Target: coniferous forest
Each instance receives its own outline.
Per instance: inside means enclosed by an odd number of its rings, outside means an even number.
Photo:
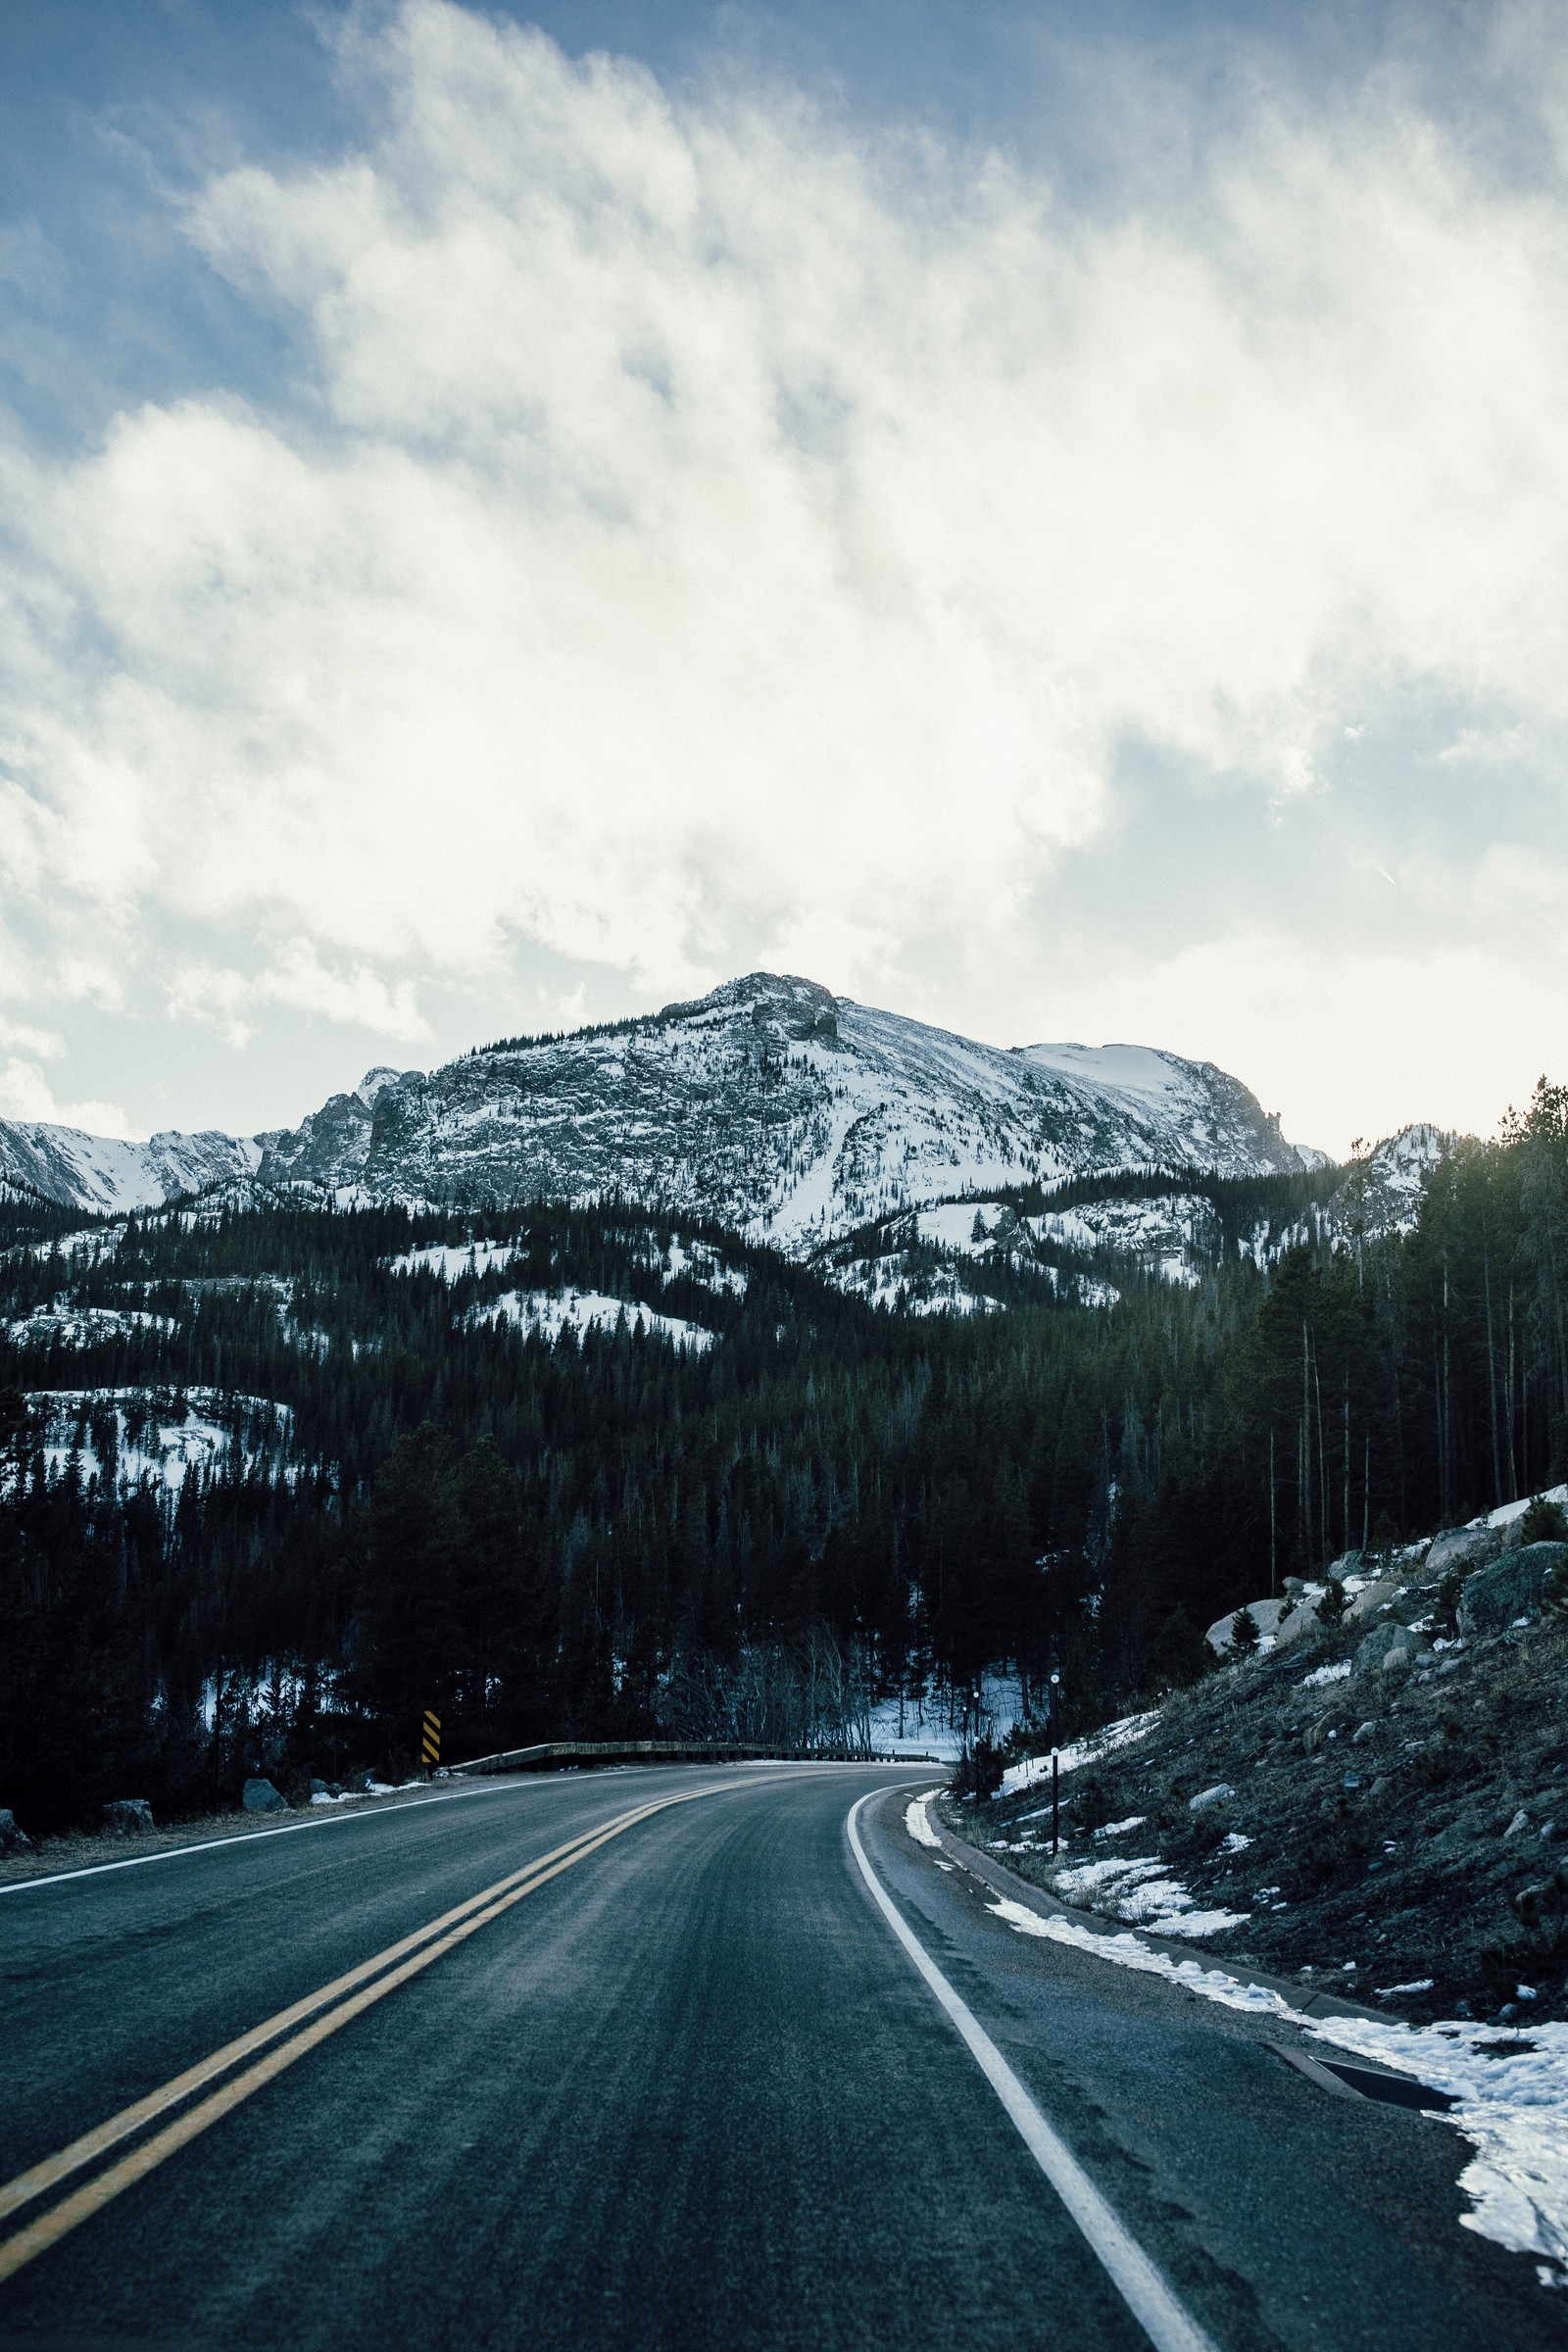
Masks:
[[[1379,1235],[1346,1174],[1206,1184],[1219,1214],[1213,1265],[1193,1287],[1105,1262],[1116,1304],[1060,1304],[1043,1280],[998,1271],[996,1311],[923,1316],[881,1310],[733,1236],[620,1206],[527,1205],[468,1214],[196,1202],[85,1237],[81,1217],[19,1195],[0,1209],[0,1796],[28,1828],[90,1820],[108,1796],[146,1794],[162,1814],[230,1802],[243,1776],[407,1769],[421,1708],[438,1709],[452,1759],[542,1739],[657,1736],[797,1743],[845,1735],[885,1694],[963,1690],[981,1666],[1012,1663],[1029,1692],[1059,1669],[1069,1724],[1086,1725],[1205,1670],[1201,1629],[1220,1612],[1354,1547],[1378,1547],[1550,1484],[1568,1464],[1568,1090],[1545,1085],[1494,1144],[1458,1144],[1430,1178],[1413,1231]],[[715,1344],[690,1350],[634,1324],[532,1336],[490,1313],[505,1293],[557,1294],[565,1283],[704,1327]],[[153,1461],[147,1436],[193,1418],[227,1442],[176,1479]],[[458,1256],[398,1271],[393,1261],[443,1244]]]

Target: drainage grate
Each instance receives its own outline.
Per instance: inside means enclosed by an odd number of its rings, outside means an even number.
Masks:
[[[1334,2059],[1321,2058],[1297,2047],[1267,2039],[1263,2045],[1322,2089],[1338,2097],[1363,2096],[1409,2110],[1446,2112],[1457,2102],[1449,2095],[1407,2078],[1382,2073],[1371,2068]]]
[[[1372,2069],[1324,2057],[1318,2062],[1352,2089],[1365,2097],[1412,2110],[1446,2112],[1456,2103],[1451,2095],[1422,2084],[1410,2078],[1383,2074]]]

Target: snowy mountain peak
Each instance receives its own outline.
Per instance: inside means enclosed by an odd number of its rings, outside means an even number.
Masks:
[[[265,1186],[305,1184],[354,1196],[473,1203],[533,1198],[628,1199],[706,1215],[799,1253],[893,1211],[961,1195],[1112,1169],[1204,1167],[1228,1174],[1298,1170],[1306,1163],[1242,1083],[1209,1064],[1140,1047],[1045,1046],[1006,1051],[855,1002],[801,976],[755,972],[650,1015],[556,1037],[508,1039],[428,1073],[377,1068],[301,1122],[243,1142],[216,1136],[156,1138],[149,1146],[109,1145],[55,1129],[0,1128],[0,1174],[84,1207],[122,1207],[252,1173]]]
[[[1351,1163],[1350,1172],[1331,1205],[1343,1231],[1370,1236],[1413,1229],[1427,1180],[1456,1140],[1454,1136],[1427,1122],[1415,1122],[1379,1142],[1367,1155]]]

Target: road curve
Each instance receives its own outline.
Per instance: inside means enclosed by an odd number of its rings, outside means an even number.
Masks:
[[[908,1839],[906,1770],[761,1766],[575,1774],[475,1786],[134,1869],[21,1886],[0,1897],[5,2190],[0,2190],[0,2345],[162,2348],[634,2347],[651,2352],[877,2346],[877,2352],[1148,2346],[1125,2281],[1068,2208],[1081,2177],[1201,2345],[1488,2348],[1560,2340],[1560,2323],[1528,2265],[1457,2229],[1463,2145],[1446,2127],[1403,2111],[1326,2097],[1265,2048],[1259,2023],[1004,1926],[984,1886]],[[1005,2076],[1069,2166],[1054,2188],[997,2087]],[[846,1822],[858,1799],[858,1839],[903,1940],[857,1864]]]

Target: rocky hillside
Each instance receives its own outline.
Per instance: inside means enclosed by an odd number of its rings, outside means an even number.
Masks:
[[[127,1206],[252,1171],[263,1185],[304,1184],[359,1199],[472,1204],[549,1197],[581,1200],[618,1197],[701,1213],[798,1254],[893,1210],[970,1192],[1127,1167],[1201,1167],[1229,1175],[1299,1171],[1319,1156],[1296,1151],[1243,1084],[1211,1065],[1138,1047],[1035,1046],[1004,1052],[838,997],[807,980],[757,973],[656,1015],[560,1037],[505,1041],[428,1073],[378,1070],[292,1129],[236,1142],[218,1136],[160,1138],[146,1148],[103,1144],[60,1130],[0,1127],[0,1172],[83,1207]]]
[[[1386,1558],[1346,1555],[1335,1586],[1348,1597],[1343,1618],[1320,1608],[1325,1588],[1296,1586],[1276,1634],[1239,1653],[1229,1618],[1212,1630],[1230,1660],[1194,1689],[1069,1753],[1063,1851],[1053,1861],[1039,1780],[1025,1767],[1011,1792],[985,1807],[984,1840],[1016,1870],[1080,1907],[1342,1991],[1416,2021],[1455,2015],[1510,2025],[1568,2015],[1568,1543],[1531,1540],[1539,1524],[1560,1533],[1564,1489],[1542,1509],[1521,1503]],[[957,1806],[953,1819],[974,1838],[975,1815]],[[1249,1614],[1272,1624],[1275,1604],[1257,1603]]]
[[[255,1139],[235,1139],[217,1131],[160,1133],[143,1143],[130,1143],[47,1123],[0,1121],[0,1183],[89,1212],[117,1213],[200,1192],[228,1179],[251,1177],[261,1160],[262,1147]]]

